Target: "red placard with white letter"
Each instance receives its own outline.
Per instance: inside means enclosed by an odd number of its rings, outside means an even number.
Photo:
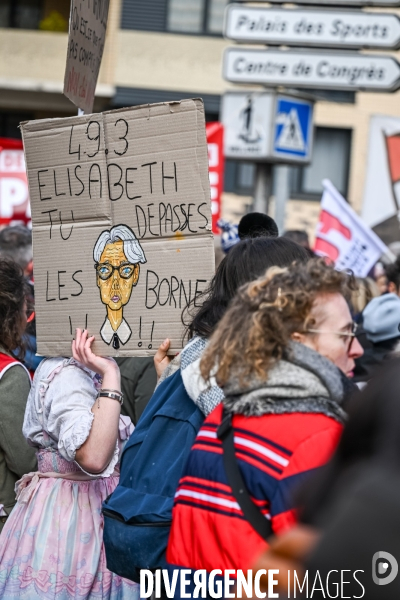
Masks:
[[[223,136],[223,125],[218,122],[206,123],[206,131],[208,146],[209,168],[209,172],[211,195],[212,229],[214,233],[220,233],[219,229],[216,224],[221,215],[221,198],[223,190],[224,174]]]
[[[21,223],[27,224],[31,221],[29,195],[22,141],[4,138],[0,138],[0,226],[5,225]]]

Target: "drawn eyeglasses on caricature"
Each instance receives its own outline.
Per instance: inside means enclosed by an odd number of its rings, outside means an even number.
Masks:
[[[97,279],[97,285],[99,289],[101,302],[106,306],[107,316],[100,330],[100,334],[104,342],[116,349],[128,342],[132,333],[129,325],[123,316],[123,308],[130,300],[133,289],[138,283],[140,272],[140,265],[146,262],[145,254],[133,231],[127,226],[122,224],[102,232],[95,243],[93,254]]]
[[[135,269],[135,264],[126,263],[116,267],[111,265],[107,263],[99,263],[95,265],[98,276],[104,281],[110,278],[113,274],[116,269],[119,273],[119,276],[124,279],[127,279],[131,277]]]

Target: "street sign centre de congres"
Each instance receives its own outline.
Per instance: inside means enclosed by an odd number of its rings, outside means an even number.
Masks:
[[[344,90],[394,91],[400,86],[400,64],[392,57],[339,52],[321,52],[301,50],[282,51],[276,50],[256,50],[233,47],[225,50],[223,64],[223,74],[226,80],[235,83],[257,83],[273,87],[277,85],[290,85],[308,88],[320,88]]]
[[[238,42],[296,45],[306,45],[324,47],[351,48],[397,48],[400,43],[400,20],[397,15],[391,14],[355,11],[303,9],[298,10],[277,8],[256,7],[237,4],[230,4],[227,9],[226,13],[224,35],[228,38]]]

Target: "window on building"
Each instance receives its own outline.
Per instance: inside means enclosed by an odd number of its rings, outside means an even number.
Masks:
[[[242,195],[251,196],[253,193],[254,187],[256,166],[255,163],[234,161],[232,160],[225,160],[225,174],[224,191]]]
[[[167,23],[167,30],[173,32],[208,34],[222,34],[223,22],[224,10],[229,0],[169,0],[168,6]]]
[[[37,29],[42,18],[43,14],[43,0],[0,0],[0,27],[28,29]]]
[[[121,29],[128,29],[150,31],[166,31],[180,33],[222,35],[224,10],[230,0],[122,0]]]
[[[351,129],[343,129],[320,127],[315,128],[314,142],[311,165],[302,167],[296,167],[292,169],[291,178],[291,192],[292,197],[316,199],[320,199],[323,190],[322,179],[329,179],[345,198],[347,195],[349,168],[351,145]]]
[[[342,129],[322,127],[315,128],[312,163],[307,166],[292,167],[290,171],[291,187],[291,197],[301,199],[320,200],[323,191],[322,180],[329,179],[346,199],[347,195],[351,144],[351,129]],[[255,163],[226,160],[225,170],[225,191],[242,195],[253,195],[255,183],[256,167]]]
[[[200,32],[203,27],[203,2],[200,0],[170,0],[168,9],[167,24],[167,28],[169,31],[192,32]]]

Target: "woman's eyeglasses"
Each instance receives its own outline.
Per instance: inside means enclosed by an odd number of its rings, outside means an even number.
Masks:
[[[332,331],[312,329],[307,329],[305,333],[314,333],[323,334],[332,333],[341,337],[349,338],[348,343],[347,352],[350,352],[354,339],[356,336],[358,325],[357,323],[353,322],[351,326],[351,331],[347,332],[339,331]]]

